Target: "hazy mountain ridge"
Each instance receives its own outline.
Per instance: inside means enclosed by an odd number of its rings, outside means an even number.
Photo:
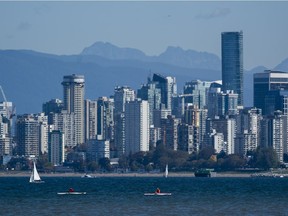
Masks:
[[[216,70],[220,70],[221,66],[221,62],[219,57],[217,55],[206,52],[200,52],[192,50],[184,50],[180,47],[169,46],[164,52],[157,56],[148,56],[143,52],[137,49],[129,48],[121,48],[116,46],[109,43],[97,42],[89,47],[84,48],[80,55],[85,56],[100,56],[108,59],[115,60],[124,60],[131,59],[143,61],[148,62],[156,62],[168,64],[182,67],[191,68],[209,69]]]
[[[208,76],[210,80],[220,79],[220,72],[215,70],[179,67],[167,64],[156,62],[148,62],[137,60],[112,60],[97,56],[83,56],[81,55],[61,56],[36,52],[27,50],[0,50],[0,74],[1,80],[0,85],[2,85],[8,100],[13,102],[16,106],[18,114],[25,113],[34,113],[41,112],[43,103],[55,98],[63,99],[63,91],[61,83],[64,75],[74,74],[83,74],[85,77],[85,98],[96,99],[100,96],[108,96],[113,95],[114,87],[118,85],[127,85],[137,90],[143,84],[147,82],[147,78],[153,73],[159,73],[169,76],[175,76],[181,93],[183,85],[186,81],[190,81],[194,79],[206,79]]]
[[[63,91],[61,83],[64,75],[75,74],[83,74],[85,77],[85,98],[93,100],[101,96],[108,96],[113,95],[114,87],[120,85],[126,85],[131,87],[136,90],[143,84],[147,83],[147,78],[154,73],[159,73],[165,76],[175,76],[177,81],[178,89],[179,94],[183,91],[183,85],[187,82],[196,79],[210,81],[221,79],[221,72],[217,65],[216,69],[210,65],[220,64],[220,60],[212,54],[207,55],[192,51],[185,51],[181,48],[168,47],[166,51],[158,56],[151,57],[147,56],[142,52],[132,51],[126,48],[126,52],[120,52],[112,59],[103,56],[106,52],[97,51],[99,55],[82,54],[76,55],[56,55],[36,52],[31,50],[0,50],[0,84],[3,88],[8,101],[12,101],[16,106],[18,114],[41,112],[43,103],[55,98],[63,99]],[[244,72],[244,102],[245,106],[251,106],[253,94],[253,74],[257,72],[262,72],[266,67],[260,66]],[[279,70],[288,71],[288,58],[275,67]],[[138,53],[135,58],[129,57],[132,53]],[[206,61],[206,68],[201,68],[201,64]],[[192,61],[190,61],[192,56],[199,56]],[[195,63],[195,59],[199,60],[200,64]],[[113,49],[116,47],[109,45]],[[86,53],[91,52],[86,49]]]

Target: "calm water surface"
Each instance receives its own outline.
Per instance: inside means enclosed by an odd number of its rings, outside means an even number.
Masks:
[[[175,177],[171,178],[125,177],[107,177],[91,178],[69,177],[49,177],[43,178],[45,184],[30,184],[28,177],[0,177],[0,215],[107,215],[111,216],[116,215],[288,215],[288,178],[203,178]],[[57,195],[57,192],[61,192],[65,191],[72,186],[77,191],[86,191],[87,195]],[[170,192],[173,196],[144,196],[143,194],[147,192],[153,192],[158,186],[162,192]]]

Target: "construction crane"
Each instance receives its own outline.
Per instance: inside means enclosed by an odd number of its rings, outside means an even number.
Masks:
[[[13,117],[15,115],[14,113],[15,109],[13,106],[12,111],[8,105],[8,103],[3,89],[1,85],[0,86],[0,90],[4,101],[3,102],[3,106],[5,113],[6,111],[5,116],[3,113],[1,114],[2,118],[2,122],[4,123],[8,123]]]

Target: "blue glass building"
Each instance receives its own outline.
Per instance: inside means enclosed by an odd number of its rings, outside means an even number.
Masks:
[[[222,32],[221,39],[222,66],[222,91],[225,92],[228,90],[232,90],[238,94],[238,105],[243,107],[243,32],[242,31],[238,32]]]

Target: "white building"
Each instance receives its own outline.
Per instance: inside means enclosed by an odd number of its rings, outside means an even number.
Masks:
[[[64,76],[62,84],[63,85],[64,95],[64,110],[67,110],[68,113],[74,113],[75,115],[75,136],[76,144],[81,144],[85,142],[85,136],[84,115],[84,83],[85,83],[83,75],[77,75],[73,74],[73,75]]]
[[[39,149],[42,154],[47,153],[48,153],[48,130],[49,132],[48,117],[43,113],[41,113],[36,116],[35,117],[39,123],[39,131],[40,129],[39,136],[39,145],[40,143]]]
[[[60,112],[62,113],[57,113],[53,114],[53,120],[54,130],[58,130],[62,132],[64,135],[64,146],[71,147],[71,148],[77,145],[75,135],[75,114],[73,113],[69,113],[65,110],[64,110]]]
[[[229,154],[234,154],[235,152],[235,145],[236,127],[235,119],[231,118],[216,118],[212,120],[208,120],[210,121],[210,129],[208,130],[212,131],[214,128],[217,133],[222,133],[224,136],[224,142],[227,143],[227,147],[226,153]]]
[[[125,108],[125,154],[127,155],[131,153],[133,154],[134,153],[142,151],[149,151],[149,106],[147,101],[143,101],[139,99],[140,100],[131,101],[126,103]]]

